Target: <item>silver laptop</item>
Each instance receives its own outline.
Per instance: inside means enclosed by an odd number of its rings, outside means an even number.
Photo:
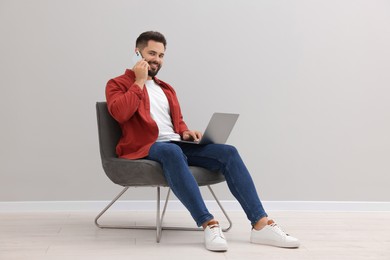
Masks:
[[[175,140],[171,140],[171,142],[182,143],[201,144],[201,145],[213,143],[222,144],[226,143],[227,140],[240,114],[220,113],[214,113],[211,118],[205,131],[201,139],[197,142],[193,141],[187,141],[181,140],[179,141]]]

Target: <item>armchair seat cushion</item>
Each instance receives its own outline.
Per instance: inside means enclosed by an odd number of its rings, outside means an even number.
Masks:
[[[143,159],[137,160],[133,160],[117,158],[112,158],[103,161],[103,167],[110,180],[115,183],[122,186],[163,186],[167,187],[168,185],[162,171],[161,165],[157,162],[150,160]],[[224,177],[221,173],[213,172],[203,168],[194,166],[190,166],[190,170],[198,183],[199,186],[210,185],[225,181]]]

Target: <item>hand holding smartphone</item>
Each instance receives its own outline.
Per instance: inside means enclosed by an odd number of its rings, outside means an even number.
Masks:
[[[142,90],[147,79],[148,75],[148,69],[149,65],[148,65],[145,60],[145,64],[141,63],[137,66],[135,65],[142,60],[143,60],[143,58],[139,50],[136,50],[132,58],[133,66],[133,70],[135,74],[136,78],[136,80],[135,82],[141,89]]]
[[[140,50],[136,50],[132,58],[133,65],[134,67],[136,63],[143,59],[143,58],[140,52],[138,51]]]

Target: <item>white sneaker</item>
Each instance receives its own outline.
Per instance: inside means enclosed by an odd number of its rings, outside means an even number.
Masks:
[[[214,221],[216,222],[209,223],[209,225],[205,228],[204,232],[205,236],[205,248],[211,251],[227,251],[228,247],[226,239],[223,234],[218,222]]]
[[[288,235],[278,226],[272,220],[268,220],[268,225],[263,228],[264,229],[258,230],[252,229],[250,241],[253,243],[280,247],[291,248],[296,248],[300,246],[300,243],[298,239]]]

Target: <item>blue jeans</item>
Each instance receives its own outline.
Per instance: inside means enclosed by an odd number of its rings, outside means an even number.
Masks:
[[[152,146],[146,159],[148,159],[159,162],[162,166],[165,177],[171,189],[176,196],[189,211],[198,226],[212,219],[213,215],[208,210],[201,195],[197,182],[190,171],[188,165],[199,166],[215,172],[221,171],[225,178],[231,192],[241,205],[252,225],[253,225],[260,219],[267,216],[267,215],[258,196],[254,183],[236,148],[230,145],[216,144],[200,145],[186,144],[184,143],[180,144],[168,142],[156,142]]]

